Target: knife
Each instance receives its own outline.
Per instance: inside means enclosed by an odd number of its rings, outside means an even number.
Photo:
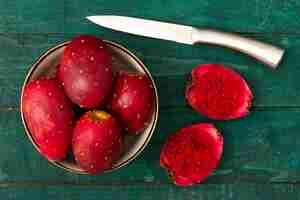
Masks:
[[[220,31],[212,29],[206,29],[196,28],[191,26],[181,25],[169,23],[123,16],[103,15],[97,16],[89,16],[85,18],[98,25],[115,30],[133,34],[153,38],[168,40],[191,45],[198,43],[204,43],[223,46],[245,53],[253,57],[274,69],[279,65],[284,53],[284,49],[249,38],[243,37],[237,34]]]

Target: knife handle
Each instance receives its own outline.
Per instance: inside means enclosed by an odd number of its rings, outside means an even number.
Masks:
[[[226,47],[242,52],[251,56],[264,63],[274,69],[278,66],[284,54],[284,50],[275,46],[268,44],[252,39],[240,36],[236,34],[219,31],[211,29],[194,29],[192,33],[192,40],[196,42],[193,43],[204,43],[218,45]]]

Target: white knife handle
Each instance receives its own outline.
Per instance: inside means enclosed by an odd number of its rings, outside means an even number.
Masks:
[[[240,36],[236,34],[218,31],[210,29],[194,29],[192,33],[192,40],[196,43],[202,43],[213,44],[231,48],[249,55],[264,63],[272,68],[276,68],[280,62],[284,54],[284,50],[280,48],[252,39]]]

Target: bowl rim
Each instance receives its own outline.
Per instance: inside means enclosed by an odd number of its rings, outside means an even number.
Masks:
[[[142,145],[133,155],[121,163],[108,170],[104,170],[104,173],[107,173],[115,171],[131,163],[136,157],[140,155],[145,148],[149,142],[154,132],[157,125],[159,112],[159,105],[158,90],[154,80],[150,72],[144,63],[134,54],[126,48],[119,44],[108,40],[102,40],[106,43],[110,44],[110,45],[120,49],[126,53],[134,59],[143,70],[151,81],[152,85],[154,89],[155,97],[155,106],[154,110],[155,114],[153,124],[152,122],[151,128]],[[70,43],[70,41],[65,41],[47,49],[47,50],[41,53],[30,66],[30,68],[26,74],[25,79],[23,82],[22,87],[20,98],[20,111],[22,123],[26,134],[36,150],[40,153],[40,149],[34,140],[27,126],[23,113],[22,103],[23,95],[25,87],[29,80],[32,74],[39,64],[49,55],[53,52],[62,47]],[[63,161],[56,161],[50,160],[45,157],[41,155],[41,156],[55,166],[63,169],[72,173],[89,175],[88,173],[82,170],[78,170],[78,168],[68,167],[63,164]]]

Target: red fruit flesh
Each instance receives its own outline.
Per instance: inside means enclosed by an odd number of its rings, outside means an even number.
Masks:
[[[72,104],[66,97],[63,89],[56,80],[41,79],[29,82],[26,86],[22,98],[22,111],[28,128],[42,155],[51,160],[57,161],[62,160],[66,157],[69,147],[71,143],[73,126],[72,126],[75,115],[72,109]]]
[[[121,134],[121,129],[117,122],[113,117],[113,116],[103,111],[89,111],[84,114],[77,122],[74,129],[73,138],[72,145],[73,143],[73,151],[75,158],[76,162],[87,172],[91,174],[101,173],[105,170],[112,168],[113,164],[120,156],[122,151],[123,141]]]
[[[169,137],[167,141],[163,147],[160,157],[160,165],[168,171],[175,184],[179,186],[189,186],[203,181],[214,171],[218,164],[220,160],[222,154],[223,148],[223,138],[218,132],[214,125],[206,123],[200,123],[198,124],[192,125],[181,129],[177,132]]]
[[[138,133],[142,131],[145,127],[150,119],[153,110],[154,98],[154,92],[151,81],[144,75],[135,74],[131,74],[126,72],[120,72],[117,78],[115,87],[113,92],[113,96],[111,102],[111,109],[117,116],[121,121],[123,125],[129,133]]]
[[[192,70],[192,79],[191,83],[187,86],[186,93],[186,97],[188,102],[195,110],[212,119],[221,120],[226,120],[240,118],[245,116],[249,113],[249,109],[251,106],[251,101],[253,96],[251,91],[245,80],[236,72],[222,65],[216,64],[206,64],[204,65],[200,65]]]
[[[67,95],[71,100],[73,102],[84,108],[95,108],[103,104],[109,95],[113,83],[112,60],[112,56],[105,43],[101,40],[93,36],[82,35],[73,39],[70,44],[68,44],[64,51],[60,64],[58,75],[57,75],[62,82]]]

